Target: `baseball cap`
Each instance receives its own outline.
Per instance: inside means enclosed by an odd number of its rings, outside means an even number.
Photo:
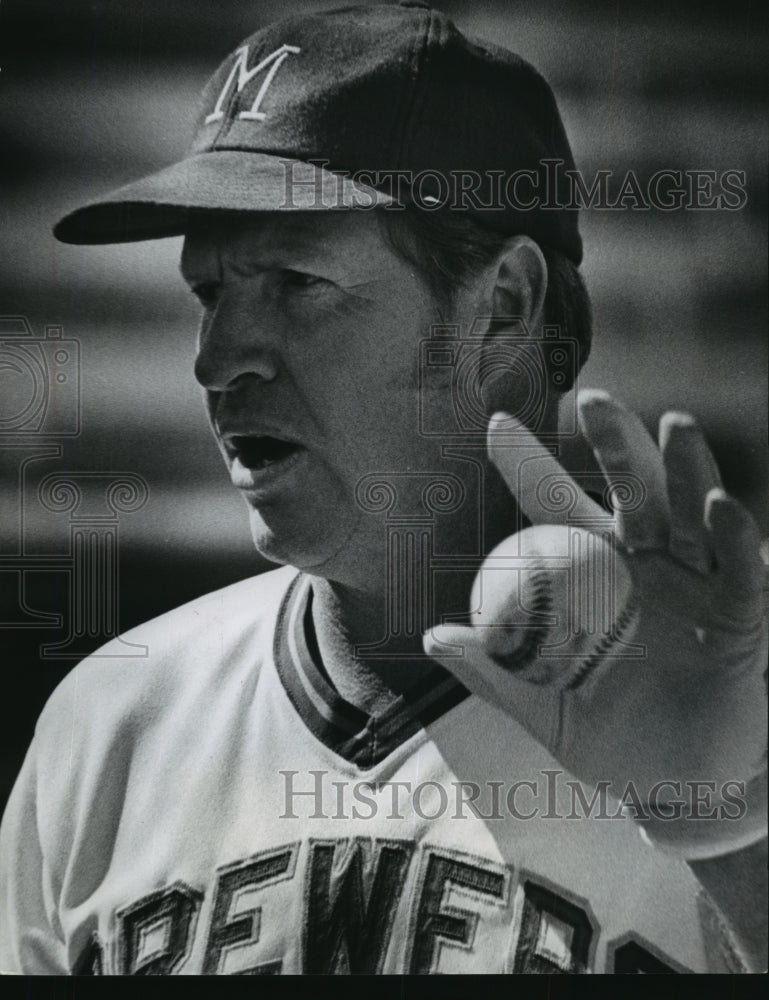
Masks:
[[[251,35],[223,62],[203,91],[191,149],[181,161],[71,212],[55,225],[54,235],[63,242],[79,244],[126,242],[183,234],[189,214],[214,210],[246,212],[402,207],[410,203],[429,211],[444,207],[463,208],[481,224],[503,233],[524,233],[580,262],[583,255],[576,208],[568,208],[567,193],[556,189],[564,175],[550,169],[554,163],[573,171],[573,158],[552,90],[531,64],[504,48],[464,36],[448,17],[418,0],[404,0],[402,4],[349,7],[286,17]],[[545,166],[551,187],[547,197],[524,201],[498,196],[515,176],[535,186]]]

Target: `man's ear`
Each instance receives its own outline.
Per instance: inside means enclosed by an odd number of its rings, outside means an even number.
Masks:
[[[519,235],[509,240],[485,275],[486,286],[484,300],[489,320],[484,335],[482,395],[487,416],[500,409],[514,414],[524,421],[535,413],[538,424],[544,419],[552,421],[557,410],[557,397],[549,391],[549,386],[538,377],[539,368],[530,364],[531,340],[539,340],[544,317],[544,303],[548,280],[548,268],[540,247],[527,236]]]
[[[525,235],[517,235],[508,241],[489,273],[491,314],[494,318],[492,329],[498,332],[505,329],[505,317],[516,317],[522,321],[529,333],[536,335],[542,325],[545,295],[548,281],[548,271],[546,262],[538,244]]]

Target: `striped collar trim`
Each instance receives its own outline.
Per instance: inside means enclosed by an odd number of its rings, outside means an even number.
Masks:
[[[346,701],[329,682],[319,665],[320,659],[315,642],[311,613],[312,589],[309,577],[300,573],[294,578],[284,598],[277,621],[274,652],[277,672],[292,703],[307,727],[328,748],[360,768],[369,768],[379,763],[416,733],[464,700],[469,692],[438,664],[407,692],[399,696],[383,713],[372,715]]]

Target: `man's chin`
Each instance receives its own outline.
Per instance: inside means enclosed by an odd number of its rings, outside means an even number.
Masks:
[[[329,533],[321,534],[318,524],[298,524],[295,518],[288,526],[278,523],[279,519],[271,517],[267,521],[259,510],[249,508],[249,522],[252,539],[259,554],[269,561],[282,565],[290,565],[302,569],[310,570],[328,561],[334,550],[334,540]]]

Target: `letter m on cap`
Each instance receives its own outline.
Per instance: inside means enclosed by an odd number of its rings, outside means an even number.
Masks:
[[[254,78],[266,70],[264,78],[250,109],[239,113],[237,118],[251,120],[263,120],[267,117],[259,108],[278,70],[289,54],[297,54],[301,51],[298,47],[284,44],[270,54],[249,70],[248,65],[249,48],[245,45],[235,52],[236,59],[212,112],[206,118],[204,122],[208,123],[222,119],[224,115],[223,107],[232,86],[238,94]]]

